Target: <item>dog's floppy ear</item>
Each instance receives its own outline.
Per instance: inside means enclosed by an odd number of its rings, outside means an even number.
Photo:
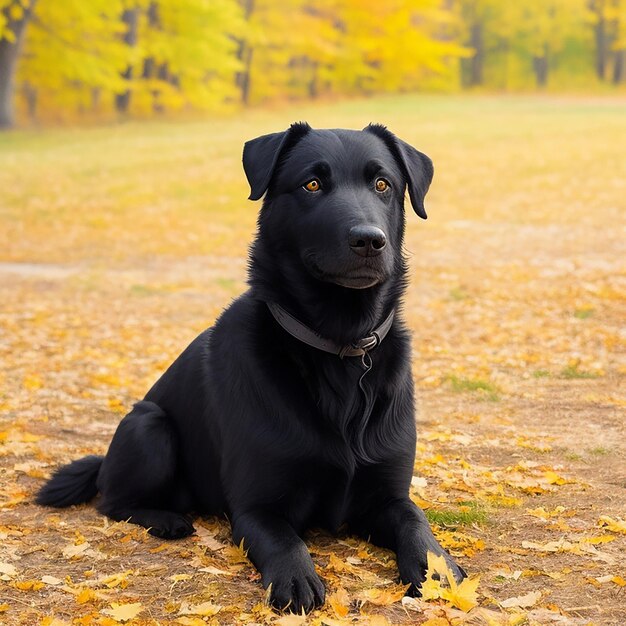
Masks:
[[[416,214],[423,219],[428,219],[424,206],[424,198],[432,181],[434,170],[431,159],[408,144],[398,138],[384,126],[379,124],[371,124],[362,130],[378,135],[387,145],[403,170],[406,177],[411,203]]]
[[[243,153],[243,167],[251,189],[249,200],[259,200],[267,190],[279,159],[286,150],[294,145],[296,141],[306,134],[311,128],[306,122],[293,123],[288,130],[261,136],[245,143]]]

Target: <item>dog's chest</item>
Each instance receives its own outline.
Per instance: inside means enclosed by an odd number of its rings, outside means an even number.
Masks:
[[[334,531],[344,522],[350,506],[351,491],[354,475],[354,465],[339,466],[335,463],[331,464],[320,460],[315,467],[315,471],[302,473],[291,496],[289,504],[289,516],[296,527],[307,528],[318,526]]]

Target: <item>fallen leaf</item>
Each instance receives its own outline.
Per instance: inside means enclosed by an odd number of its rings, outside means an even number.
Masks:
[[[3,580],[8,580],[9,578],[17,575],[17,571],[15,567],[10,563],[4,562],[0,562],[0,574],[6,575],[8,577]]]
[[[44,583],[40,581],[34,580],[26,580],[24,581],[17,581],[13,583],[14,587],[23,591],[37,591],[43,587],[44,587]]]
[[[429,551],[427,557],[428,567],[425,580],[420,589],[424,600],[442,598],[465,613],[478,604],[477,589],[479,582],[479,577],[464,579],[461,583],[457,583],[447,564],[444,555],[436,556]],[[444,576],[449,586],[442,586]],[[435,579],[435,574],[439,574],[439,579]]]
[[[183,605],[179,611],[179,615],[188,615],[211,616],[216,615],[223,607],[208,601],[203,603],[195,605]]]
[[[540,599],[542,595],[540,591],[529,592],[529,593],[522,596],[512,597],[499,603],[502,607],[507,608],[527,608],[535,605]]]
[[[328,602],[337,616],[340,618],[346,617],[349,612],[350,599],[346,590],[340,587],[340,588],[328,597]]]
[[[601,516],[598,521],[598,525],[609,530],[613,532],[619,533],[626,534],[626,522],[618,518],[617,520],[612,518],[608,516]]]
[[[46,575],[41,578],[41,581],[46,584],[55,586],[56,585],[62,584],[63,581],[60,579],[52,576]]]
[[[361,591],[358,596],[361,600],[370,602],[370,603],[381,606],[389,605],[399,601],[405,596],[408,587],[403,587],[394,590],[390,589],[378,588],[372,588]]]
[[[90,548],[90,544],[88,542],[84,542],[77,545],[73,544],[69,545],[64,548],[62,553],[64,557],[70,559],[75,558],[81,556],[84,552]]]
[[[143,610],[141,603],[120,604],[116,603],[111,603],[111,609],[104,609],[100,612],[111,617],[118,622],[125,622],[134,618],[142,612]]]

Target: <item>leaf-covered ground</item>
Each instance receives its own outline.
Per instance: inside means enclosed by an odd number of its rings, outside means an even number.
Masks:
[[[626,621],[625,335],[626,299],[626,102],[617,100],[405,97],[248,113],[234,120],[113,126],[108,128],[0,135],[0,622],[10,625],[115,624],[395,624],[526,624],[623,625]],[[349,537],[312,533],[307,541],[330,594],[326,607],[307,618],[278,616],[267,609],[257,573],[229,540],[228,524],[216,519],[197,520],[195,537],[166,544],[132,525],[110,522],[86,505],[58,512],[33,505],[33,493],[56,466],[86,453],[103,453],[120,417],[199,331],[211,324],[224,306],[245,288],[245,254],[254,229],[256,206],[249,202],[239,157],[244,140],[303,118],[318,126],[358,128],[378,120],[432,156],[437,167],[425,224],[410,214],[406,244],[412,273],[404,313],[414,332],[414,374],[419,396],[419,441],[412,497],[426,509],[440,539],[478,583],[476,608],[470,589],[453,590],[431,580],[429,601],[403,601],[392,554]]]

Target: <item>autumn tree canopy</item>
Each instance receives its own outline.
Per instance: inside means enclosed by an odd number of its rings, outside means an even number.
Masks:
[[[80,116],[103,117],[118,114],[141,116],[183,109],[208,110],[238,104],[256,104],[272,99],[315,98],[320,96],[392,92],[453,90],[460,86],[514,89],[545,86],[576,87],[602,81],[617,84],[626,82],[626,0],[520,0],[512,4],[493,0],[318,0],[143,0],[0,0],[0,126],[11,126],[16,118],[37,120],[64,119]]]

